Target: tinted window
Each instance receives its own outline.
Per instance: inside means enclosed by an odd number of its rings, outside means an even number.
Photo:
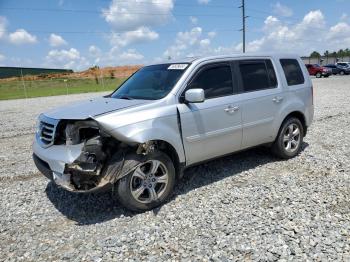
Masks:
[[[304,82],[304,77],[302,71],[298,62],[296,59],[282,59],[280,60],[286,79],[289,86],[294,85],[303,84]]]
[[[205,69],[198,74],[194,79],[189,86],[189,89],[198,88],[204,89],[206,99],[218,97],[223,96],[232,95],[233,93],[232,76],[231,69],[229,65],[220,65],[206,69]]]
[[[184,72],[188,66],[187,64],[179,64],[184,67],[179,69],[170,64],[162,64],[149,66],[144,67],[138,71],[133,75],[116,90],[112,95],[113,98],[126,99],[141,99],[154,100],[159,99],[164,97],[171,91],[173,87]]]
[[[273,67],[271,60],[265,60],[268,72],[270,84],[270,87],[274,87],[277,86],[277,80],[274,68]]]
[[[240,61],[239,65],[244,92],[248,92],[272,88],[276,87],[277,81],[274,69],[270,60],[256,60],[252,61]]]

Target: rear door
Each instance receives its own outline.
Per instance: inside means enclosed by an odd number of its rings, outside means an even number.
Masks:
[[[205,101],[201,103],[188,103],[182,102],[177,106],[180,114],[183,142],[186,155],[187,164],[191,164],[226,154],[241,149],[242,127],[240,105],[239,99],[235,94],[237,91],[237,85],[232,73],[231,66],[229,62],[204,65],[195,74],[189,82],[181,97],[183,97],[186,90],[193,88],[202,88],[205,92]]]
[[[240,87],[240,91],[244,102],[242,104],[242,121],[243,127],[242,148],[248,148],[260,144],[270,142],[274,140],[273,124],[284,102],[285,97],[282,91],[282,85],[277,80],[275,68],[271,60],[269,59],[250,59],[248,60],[241,60],[237,62],[237,73],[239,77]]]

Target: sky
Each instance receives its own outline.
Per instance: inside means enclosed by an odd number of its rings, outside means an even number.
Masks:
[[[242,21],[240,5],[242,0],[64,0],[0,0],[0,66],[64,68],[80,71],[93,66],[113,66],[135,64],[149,64],[195,56],[242,53]],[[308,55],[315,50],[322,53],[326,50],[333,51],[340,49],[350,48],[350,0],[298,0],[290,1],[245,0],[246,4],[246,52],[275,52],[296,53],[301,56]]]

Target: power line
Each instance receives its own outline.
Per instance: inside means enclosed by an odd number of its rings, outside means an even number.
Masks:
[[[118,14],[125,15],[134,14],[138,15],[163,16],[168,16],[172,15],[177,16],[197,16],[202,17],[200,16],[207,17],[215,16],[219,17],[223,16],[223,14],[219,13],[215,14],[196,14],[168,13],[151,13],[147,12],[129,11],[125,12],[119,11],[107,11],[103,10],[99,11],[95,10],[79,9],[64,9],[42,8],[33,8],[27,7],[29,8],[13,7],[8,7],[4,8],[0,8],[3,10],[14,11],[21,11],[42,12],[58,12],[77,13],[81,13],[112,14]],[[232,15],[230,14],[224,14],[224,17],[225,16],[229,16],[233,18],[237,19],[237,17],[232,17]]]
[[[197,4],[184,4],[178,3],[178,0],[177,0],[175,6],[181,6],[198,7],[220,7],[224,8],[231,7],[231,5],[214,5],[210,3],[209,3],[205,5],[201,5],[201,6]],[[144,1],[139,1],[135,2],[129,1],[118,1],[117,3],[129,3],[131,2],[133,4],[143,4],[147,5],[147,4],[151,5],[155,5],[153,4],[168,6],[168,4],[164,4],[164,2],[162,1],[150,1],[152,2]],[[110,0],[102,0],[105,2],[110,2]]]
[[[117,31],[60,31],[34,30],[24,30],[29,33],[42,34],[49,34],[53,33],[60,34],[108,34],[112,33],[119,34],[126,32],[142,32],[142,30],[120,30],[116,32]],[[207,33],[215,31],[216,32],[229,32],[236,31],[238,30],[230,29],[215,29],[211,30],[202,30],[202,33]],[[158,33],[176,33],[180,31],[178,30],[165,30],[161,31],[158,31]],[[0,30],[1,33],[5,33],[8,31],[4,30]]]

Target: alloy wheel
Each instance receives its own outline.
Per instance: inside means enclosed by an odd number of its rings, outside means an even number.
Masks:
[[[300,130],[298,126],[294,123],[291,123],[286,129],[283,138],[283,143],[284,149],[288,152],[292,153],[296,151],[298,149],[300,142],[301,137],[300,136]]]
[[[134,171],[131,178],[130,183],[130,187],[131,193],[135,200],[141,203],[150,203],[157,200],[162,197],[167,187],[169,178],[168,171],[165,165],[161,161],[157,160],[150,160],[140,164]]]

